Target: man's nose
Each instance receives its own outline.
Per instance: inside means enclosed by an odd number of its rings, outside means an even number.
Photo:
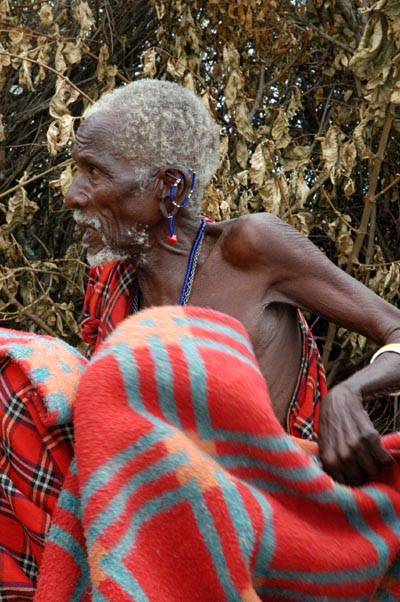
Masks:
[[[75,177],[67,191],[64,198],[64,202],[66,206],[70,209],[80,208],[84,207],[88,204],[89,200],[88,191],[86,190],[82,176],[78,173]]]

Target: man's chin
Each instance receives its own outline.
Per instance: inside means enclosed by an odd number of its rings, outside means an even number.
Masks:
[[[101,250],[93,252],[88,247],[86,254],[87,261],[90,267],[96,267],[110,263],[124,260],[128,259],[127,255],[122,255],[108,248],[102,248]]]

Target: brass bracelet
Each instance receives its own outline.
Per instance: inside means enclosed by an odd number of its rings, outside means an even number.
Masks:
[[[376,351],[372,357],[369,363],[373,363],[377,357],[378,357],[382,354],[388,352],[393,352],[399,354],[400,354],[400,343],[390,343],[386,345],[385,345]],[[400,395],[400,391],[396,391],[391,393],[387,394],[390,396],[396,396]]]

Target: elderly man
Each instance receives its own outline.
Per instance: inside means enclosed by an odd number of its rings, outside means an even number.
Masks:
[[[314,437],[319,413],[318,434],[321,458],[327,472],[341,483],[359,484],[393,462],[363,408],[365,399],[400,389],[400,311],[336,267],[307,238],[273,215],[265,213],[249,215],[228,221],[213,223],[199,215],[202,195],[217,166],[219,142],[218,131],[208,112],[195,94],[173,83],[143,79],[120,88],[104,96],[89,108],[77,134],[72,155],[79,170],[64,200],[84,230],[83,240],[89,263],[93,266],[86,299],[87,314],[83,329],[93,348],[127,315],[150,306],[188,304],[206,307],[223,312],[239,320],[249,334],[262,373],[267,383],[275,413],[280,423],[291,433],[306,438]],[[385,346],[376,360],[327,392],[316,346],[301,314],[301,308],[310,311]]]

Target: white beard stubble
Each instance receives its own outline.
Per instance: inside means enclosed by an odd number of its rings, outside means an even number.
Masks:
[[[89,217],[83,216],[79,210],[73,211],[73,218],[78,225],[91,227],[99,233],[103,244],[103,248],[96,252],[91,252],[89,245],[86,252],[87,262],[92,268],[112,262],[121,261],[130,259],[129,253],[123,253],[112,247],[106,239],[102,231],[100,220],[95,216]],[[133,226],[129,229],[129,233],[132,238],[132,245],[136,247],[142,247],[143,251],[136,260],[135,264],[145,265],[146,261],[146,256],[145,251],[148,246],[148,239],[147,226]],[[84,248],[86,246],[83,242]]]

